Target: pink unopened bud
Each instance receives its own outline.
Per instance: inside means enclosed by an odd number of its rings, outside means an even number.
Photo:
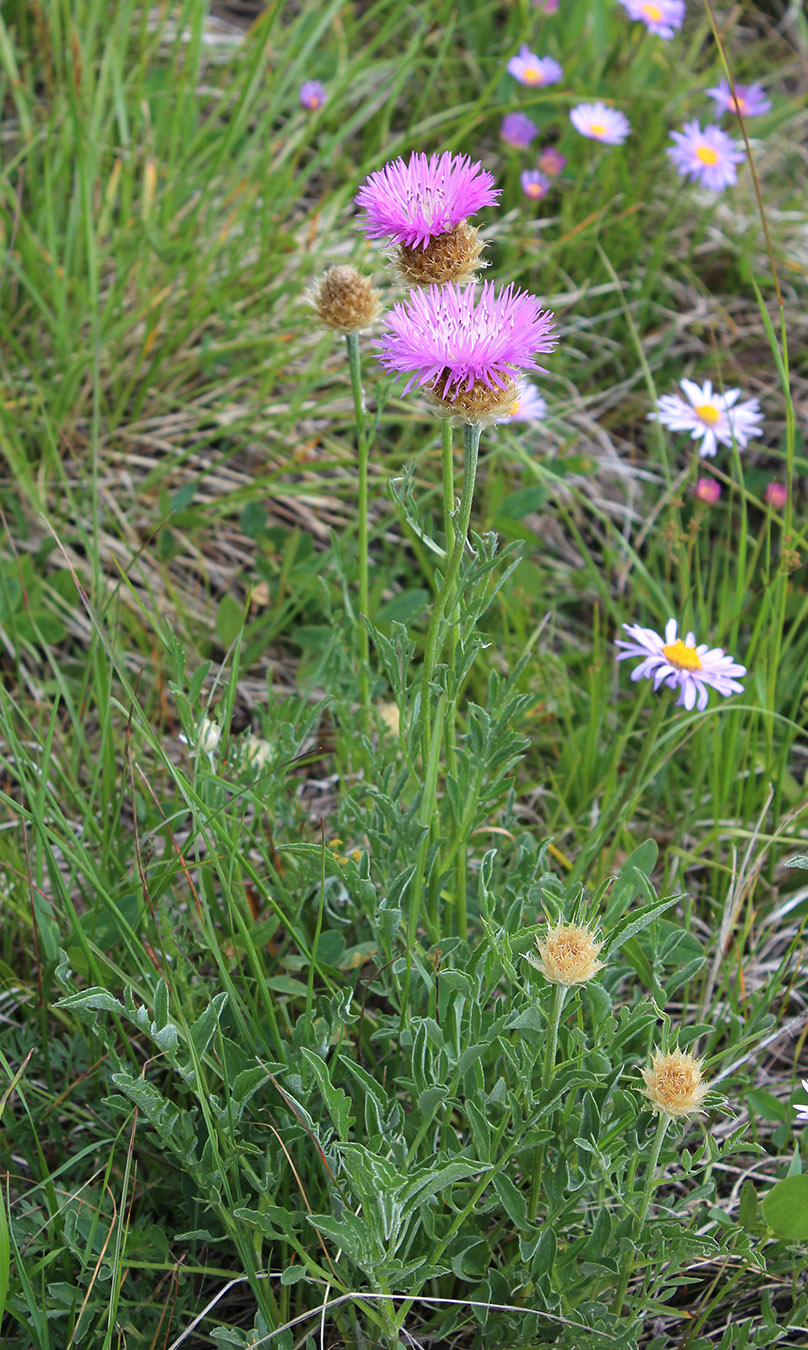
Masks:
[[[787,489],[785,485],[777,481],[773,481],[765,488],[764,499],[774,510],[780,511],[785,507],[787,500]]]
[[[714,505],[718,502],[721,492],[721,488],[720,483],[715,480],[708,478],[699,478],[695,487],[695,495],[699,500],[708,505]]]

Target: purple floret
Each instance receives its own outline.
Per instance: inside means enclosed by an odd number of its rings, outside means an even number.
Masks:
[[[410,376],[402,393],[444,377],[440,392],[445,399],[448,390],[471,389],[478,380],[489,388],[503,388],[522,369],[540,369],[532,354],[554,351],[557,340],[549,335],[554,326],[551,312],[542,311],[538,299],[524,291],[515,291],[512,283],[495,295],[494,282],[485,283],[478,289],[476,283],[464,288],[451,284],[414,290],[406,300],[395,305],[386,317],[390,329],[377,342],[380,364],[400,377]]]
[[[365,214],[359,220],[369,238],[388,238],[408,247],[426,247],[434,237],[448,232],[484,207],[495,203],[501,192],[494,187],[494,177],[467,156],[445,152],[439,155],[412,154],[408,162],[400,158],[371,173],[355,197],[355,203]]]

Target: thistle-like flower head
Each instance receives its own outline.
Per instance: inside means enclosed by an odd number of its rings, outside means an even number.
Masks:
[[[603,944],[595,938],[590,928],[576,924],[559,923],[551,927],[544,938],[537,938],[538,960],[532,957],[527,958],[544,976],[549,982],[567,987],[587,983],[603,968],[604,963],[597,959]]]
[[[323,324],[328,328],[345,334],[358,332],[370,326],[381,311],[378,292],[373,288],[368,278],[350,264],[340,264],[329,268],[320,279],[314,289],[311,300]]]
[[[431,286],[412,292],[407,300],[394,306],[387,316],[389,330],[376,342],[382,366],[407,380],[403,395],[415,386],[426,386],[443,413],[468,422],[488,422],[505,413],[515,402],[519,372],[528,369],[540,369],[533,354],[554,351],[553,314],[542,310],[539,301],[527,292],[515,290],[512,284],[497,293],[493,283],[473,284],[463,289],[456,285]]]
[[[435,237],[449,232],[484,207],[495,203],[500,194],[494,186],[493,176],[466,156],[445,152],[439,155],[412,154],[407,162],[400,158],[371,173],[356,195],[355,203],[364,214],[359,220],[370,239],[386,238],[410,248],[426,248]]]
[[[669,1052],[656,1051],[652,1056],[651,1067],[641,1070],[645,1085],[642,1093],[648,1097],[655,1112],[665,1114],[671,1119],[684,1118],[700,1113],[702,1102],[710,1088],[702,1079],[702,1061],[689,1052],[677,1049]]]

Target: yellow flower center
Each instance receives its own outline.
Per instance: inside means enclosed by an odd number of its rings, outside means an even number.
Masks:
[[[656,5],[648,3],[642,6],[642,14],[648,19],[653,22],[659,22],[662,18],[662,10]]]
[[[696,150],[696,156],[703,165],[708,166],[713,166],[717,164],[719,160],[719,153],[714,149],[705,145],[700,145]]]
[[[535,199],[540,198],[543,194],[543,188],[541,184],[535,183],[531,183],[527,185],[526,191],[528,196]]]
[[[607,129],[604,123],[590,122],[589,127],[590,132],[597,136],[606,134]]]
[[[511,418],[516,417],[520,410],[521,406],[521,402],[518,398],[513,404],[508,415]]]
[[[680,669],[692,671],[702,669],[702,662],[697,652],[694,648],[686,646],[680,638],[675,643],[662,646],[662,653],[670,664]]]
[[[523,74],[525,82],[529,85],[533,86],[542,84],[544,81],[544,77],[540,68],[535,65],[529,65],[524,70]]]
[[[693,407],[699,419],[708,426],[714,426],[719,422],[721,415],[720,411],[710,404],[704,404]]]
[[[731,110],[737,113],[740,112],[742,116],[747,114],[748,104],[746,98],[742,95],[733,96],[729,99]]]

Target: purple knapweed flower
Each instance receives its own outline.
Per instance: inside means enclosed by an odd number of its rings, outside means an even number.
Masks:
[[[534,354],[554,351],[553,314],[542,310],[539,300],[509,284],[497,294],[493,283],[471,284],[464,289],[454,284],[427,287],[412,292],[405,301],[397,303],[386,315],[389,329],[375,344],[383,367],[406,380],[402,396],[415,386],[428,386],[443,411],[470,421],[494,420],[512,406],[518,394],[517,377],[526,369],[544,370],[534,360]]]
[[[717,125],[708,125],[702,130],[698,121],[684,123],[682,132],[673,131],[671,135],[676,145],[667,148],[666,152],[680,174],[699,182],[702,186],[712,191],[719,191],[737,181],[736,165],[744,158],[744,148],[735,142]]]
[[[552,177],[562,172],[567,162],[566,157],[557,150],[557,148],[550,146],[543,149],[538,158],[538,168],[544,173]]]
[[[538,133],[538,129],[535,123],[526,115],[520,112],[513,112],[505,115],[502,122],[500,132],[502,139],[509,145],[522,149],[527,148]]]
[[[579,104],[570,111],[570,119],[580,134],[607,144],[621,144],[630,132],[630,123],[623,113],[601,102]]]
[[[299,91],[299,99],[302,107],[309,111],[315,111],[323,105],[327,97],[327,92],[324,85],[318,80],[305,81]]]
[[[709,687],[726,697],[744,690],[737,677],[745,675],[748,669],[720,650],[701,643],[697,647],[694,633],[688,632],[683,639],[677,637],[677,621],[671,617],[666,624],[664,638],[650,629],[635,625],[622,624],[630,640],[617,640],[615,645],[624,649],[617,654],[616,661],[640,656],[642,662],[631,672],[631,680],[652,679],[656,691],[661,685],[680,690],[676,706],[683,706],[689,711],[697,705],[701,712],[707,707]]]
[[[717,86],[706,90],[707,94],[713,99],[722,112],[739,113],[745,118],[764,114],[771,109],[771,101],[766,97],[760,84],[745,85],[735,84],[735,94],[733,95],[727,78],[723,76]]]
[[[539,200],[545,196],[552,186],[552,181],[538,170],[523,170],[520,176],[521,187],[525,196],[532,200]]]
[[[527,45],[522,45],[518,54],[511,58],[507,65],[508,72],[522,84],[532,87],[539,87],[560,81],[564,75],[561,65],[552,57],[539,58]]]
[[[494,187],[494,177],[467,156],[445,152],[439,155],[412,154],[407,162],[400,158],[371,173],[356,195],[355,203],[365,213],[360,222],[368,237],[373,239],[387,237],[404,246],[425,248],[434,237],[451,231],[469,216],[496,201],[501,191]]]
[[[685,12],[685,0],[617,0],[625,9],[632,20],[644,22],[649,31],[666,40],[672,38],[682,25]]]

